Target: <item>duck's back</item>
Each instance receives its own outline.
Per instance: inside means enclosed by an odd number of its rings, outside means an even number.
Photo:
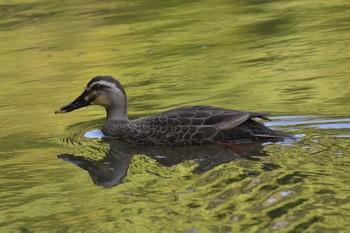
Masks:
[[[195,144],[206,144],[216,142],[230,142],[238,140],[250,139],[263,137],[268,138],[280,138],[287,137],[288,135],[271,129],[260,123],[251,119],[258,118],[267,119],[267,113],[255,112],[246,112],[208,106],[190,106],[173,109],[153,116],[140,118],[120,124],[112,130],[105,130],[108,135],[117,137],[135,144],[150,145],[168,145],[173,146]],[[112,127],[107,125],[104,129]]]

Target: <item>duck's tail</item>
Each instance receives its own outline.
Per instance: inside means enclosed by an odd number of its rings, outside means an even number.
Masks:
[[[296,139],[293,135],[283,132],[272,129],[264,125],[263,123],[255,121],[251,119],[234,128],[230,130],[225,131],[224,136],[225,134],[225,141],[237,140],[248,139],[274,139],[278,140],[285,139]]]

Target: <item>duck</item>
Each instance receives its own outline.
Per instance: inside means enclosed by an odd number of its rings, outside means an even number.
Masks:
[[[294,138],[290,134],[272,129],[266,126],[261,122],[255,119],[269,120],[269,113],[261,112],[249,112],[217,107],[211,106],[187,106],[175,108],[155,115],[132,119],[128,119],[127,96],[125,90],[120,81],[111,76],[98,76],[93,78],[89,81],[84,89],[83,93],[72,102],[57,109],[54,113],[66,113],[91,105],[99,105],[105,108],[106,112],[106,118],[101,130],[105,136],[114,138],[137,145],[148,146],[179,146],[205,144],[222,143],[227,144],[239,141],[252,140],[283,140],[287,138]]]

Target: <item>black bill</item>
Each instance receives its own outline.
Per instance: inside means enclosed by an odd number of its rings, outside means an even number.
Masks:
[[[67,105],[61,107],[55,111],[55,114],[59,113],[63,113],[70,112],[77,109],[90,105],[91,103],[90,101],[86,101],[85,98],[87,95],[88,94],[87,91],[84,91],[82,94],[71,103]]]

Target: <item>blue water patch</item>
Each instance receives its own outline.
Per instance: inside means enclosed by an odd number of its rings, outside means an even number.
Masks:
[[[309,126],[308,127],[308,128],[312,128],[329,129],[349,129],[350,127],[350,123],[341,123],[337,124],[320,124]]]
[[[93,130],[86,132],[84,135],[84,137],[89,138],[101,138],[106,136],[102,133],[102,131],[100,130]]]
[[[264,122],[265,125],[270,127],[279,126],[289,126],[304,125],[308,125],[307,128],[311,128],[332,129],[346,129],[350,128],[350,118],[332,119],[319,119],[315,118],[318,116],[287,116],[283,117],[277,117],[272,119],[276,121],[268,122]]]

